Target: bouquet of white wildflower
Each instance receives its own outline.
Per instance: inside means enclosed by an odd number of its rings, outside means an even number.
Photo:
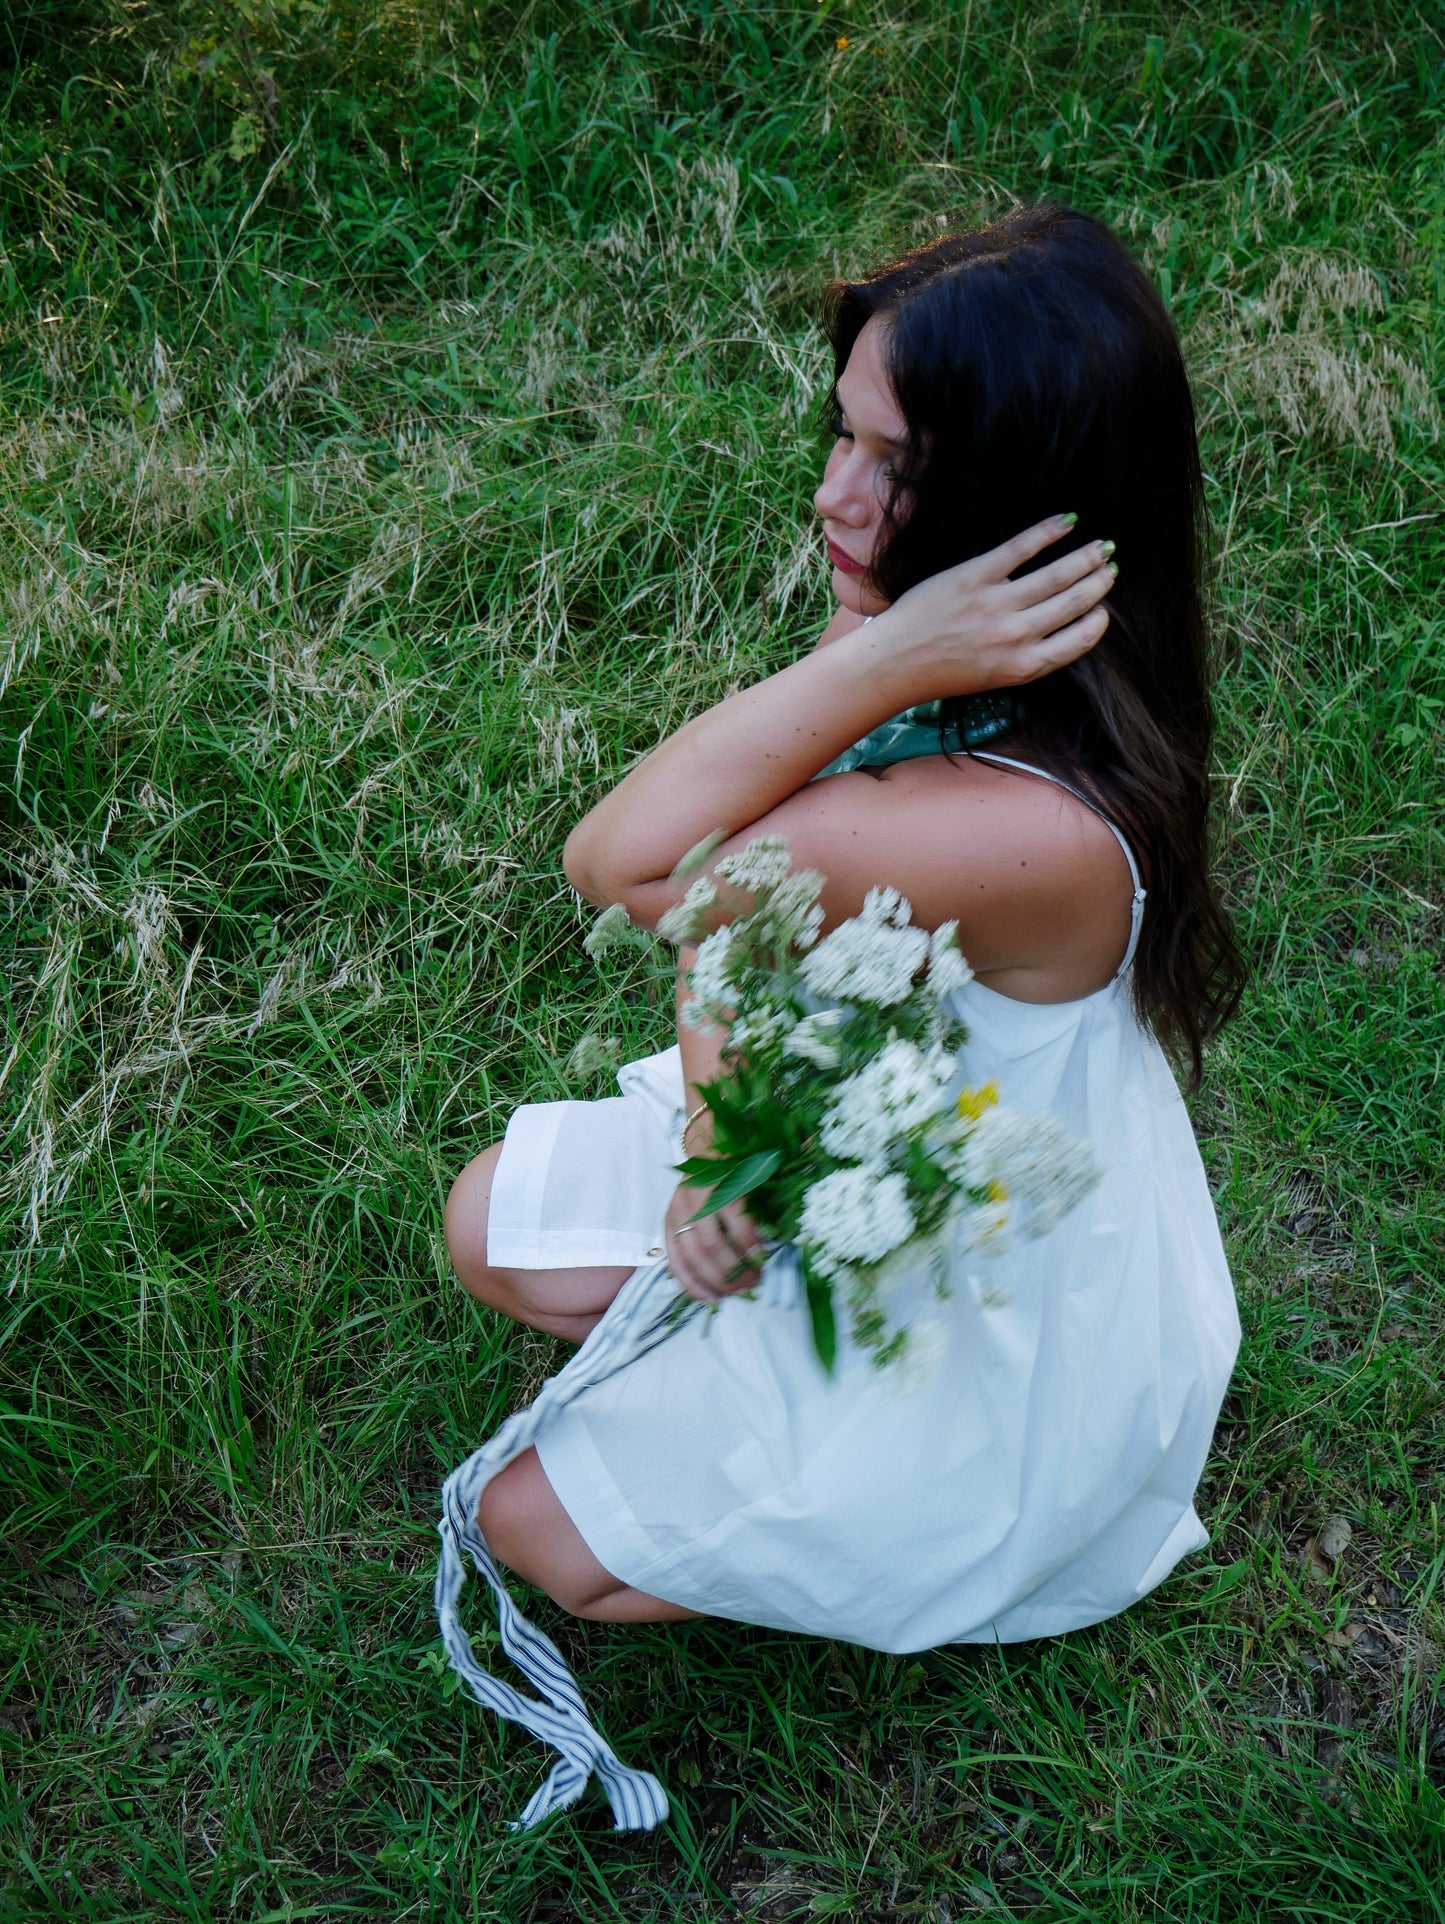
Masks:
[[[911,905],[893,888],[870,889],[861,912],[821,937],[820,874],[793,870],[785,841],[761,836],[715,867],[716,876],[753,896],[753,908],[702,936],[683,1019],[696,1027],[725,1030],[721,1078],[699,1088],[715,1123],[711,1151],[678,1164],[681,1177],[712,1189],[700,1218],[741,1197],[765,1240],[797,1249],[818,1356],[829,1371],[836,1357],[838,1308],[846,1307],[853,1339],[883,1366],[903,1359],[907,1329],[889,1328],[885,1303],[889,1281],[927,1261],[939,1295],[946,1294],[946,1253],[961,1247],[996,1248],[1012,1226],[1036,1236],[1052,1226],[1098,1178],[1087,1143],[1070,1137],[1052,1117],[1027,1117],[999,1104],[997,1087],[964,1088],[955,1061],[966,1032],[948,999],[972,974],[957,947],[955,922],[928,933],[911,925]],[[697,939],[719,900],[714,880],[704,875],[658,923],[658,934],[675,943]],[[593,953],[628,934],[621,910],[610,909],[588,940]],[[701,867],[719,844],[715,836],[683,860],[681,874]]]

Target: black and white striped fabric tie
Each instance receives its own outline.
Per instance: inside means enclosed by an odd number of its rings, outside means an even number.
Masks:
[[[511,1827],[527,1830],[578,1799],[595,1772],[611,1806],[617,1831],[653,1828],[668,1816],[668,1799],[660,1782],[650,1773],[625,1767],[591,1722],[575,1678],[554,1643],[519,1612],[509,1596],[477,1522],[478,1502],[487,1483],[536,1440],[557,1412],[585,1390],[666,1339],[680,1321],[705,1305],[679,1301],[678,1285],[662,1260],[637,1270],[567,1365],[544,1385],[532,1405],[514,1414],[446,1480],[442,1490],[441,1557],[435,1588],[435,1606],[450,1666],[480,1702],[503,1719],[514,1721],[560,1753],[558,1762]],[[541,1693],[541,1699],[524,1694],[481,1669],[456,1609],[465,1578],[464,1549],[496,1597],[501,1645],[526,1680]]]

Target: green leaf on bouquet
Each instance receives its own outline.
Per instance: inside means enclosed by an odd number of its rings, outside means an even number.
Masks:
[[[825,1371],[831,1376],[836,1361],[837,1341],[836,1325],[831,1288],[826,1280],[815,1275],[805,1263],[803,1274],[815,1348]]]
[[[703,1183],[716,1178],[720,1170],[731,1166],[731,1159],[714,1156],[697,1155],[688,1157],[673,1166],[680,1177],[690,1183]]]
[[[717,1211],[728,1203],[745,1195],[775,1171],[781,1160],[780,1151],[771,1150],[748,1156],[736,1164],[717,1184],[704,1207],[688,1220],[696,1222]],[[714,1163],[705,1167],[716,1168],[718,1164]]]

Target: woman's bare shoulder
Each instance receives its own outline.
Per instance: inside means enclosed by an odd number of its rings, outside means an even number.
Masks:
[[[1021,867],[1042,864],[1061,881],[1074,881],[1084,889],[1129,879],[1128,861],[1109,822],[1070,789],[1033,769],[1007,768],[969,756],[931,754],[878,771],[880,784],[893,790],[909,811],[947,819],[950,831],[962,830],[970,842],[997,841],[1018,852]]]
[[[932,757],[826,778],[807,785],[737,839],[762,832],[784,835],[797,865],[817,869],[825,878],[822,901],[829,926],[857,912],[869,887],[887,883],[907,896],[921,927],[956,920],[963,949],[979,977],[1002,992],[1037,1001],[1068,1000],[1103,986],[1118,967],[1128,936],[1132,887],[1126,860],[1107,824],[1073,794],[1046,779],[975,760]]]
[[[984,830],[1025,838],[1035,847],[1036,859],[1053,858],[1069,864],[1101,858],[1108,874],[1116,860],[1127,871],[1117,838],[1103,816],[1069,788],[1038,771],[1004,766],[972,757],[938,755],[897,763],[875,771],[876,779],[905,805],[926,814],[943,813],[952,828],[960,821],[968,824],[971,832]]]

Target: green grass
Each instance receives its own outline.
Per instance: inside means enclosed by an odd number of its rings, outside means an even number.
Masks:
[[[567,1919],[1445,1920],[1441,1073],[1445,1034],[1441,611],[1445,38],[1427,9],[1381,4],[1124,8],[943,0],[602,0],[580,5],[90,3],[14,10],[0,197],[0,776],[4,785],[4,1557],[0,1889],[5,1917]],[[827,612],[812,532],[821,284],[919,235],[1047,191],[1116,222],[1168,294],[1196,383],[1220,563],[1221,867],[1255,976],[1192,1107],[1238,1284],[1246,1338],[1200,1499],[1213,1544],[1123,1619],[1050,1643],[899,1658],[721,1624],[620,1630],[535,1611],[579,1664],[608,1736],[668,1782],[675,1816],[657,1835],[614,1837],[600,1798],[525,1840],[502,1829],[537,1780],[542,1752],[448,1692],[430,1613],[439,1479],[559,1362],[547,1340],[484,1321],[448,1280],[439,1220],[450,1177],[518,1103],[567,1092],[566,1056],[589,1028],[638,1053],[668,1039],[667,990],[644,970],[599,976],[557,859],[567,827],[629,760],[734,684],[786,661]],[[1337,1563],[1310,1553],[1327,1517],[1353,1526]]]

